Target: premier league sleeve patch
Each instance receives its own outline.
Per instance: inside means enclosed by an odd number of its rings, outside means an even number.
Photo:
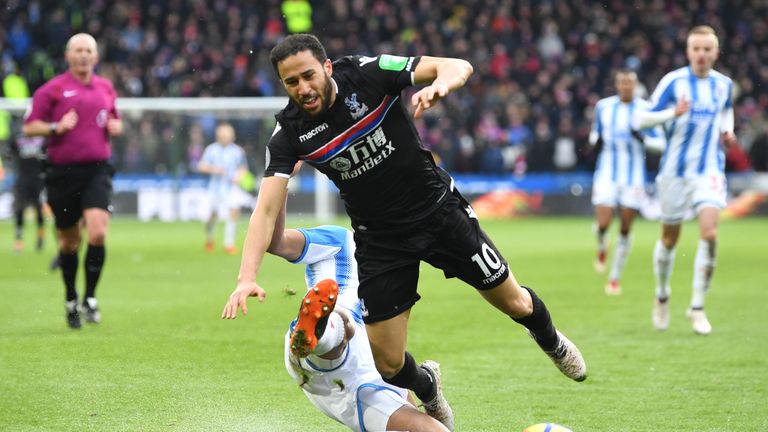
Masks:
[[[391,55],[384,54],[379,57],[378,65],[382,70],[397,71],[401,71],[405,69],[409,62],[410,58],[408,57],[395,56]]]

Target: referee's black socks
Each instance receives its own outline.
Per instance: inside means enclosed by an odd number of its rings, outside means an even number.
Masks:
[[[85,259],[86,281],[86,292],[84,300],[85,302],[87,298],[95,297],[95,292],[97,284],[101,274],[105,259],[105,246],[101,245],[98,246],[89,244],[86,253]]]
[[[552,323],[550,315],[544,303],[535,293],[532,289],[522,286],[530,293],[532,301],[533,309],[532,314],[523,318],[513,318],[513,320],[527,328],[532,334],[538,345],[545,351],[552,351],[557,347],[558,339],[555,329]]]
[[[60,249],[58,260],[66,290],[66,301],[72,301],[77,299],[77,293],[75,287],[76,278],[78,267],[78,254],[77,250],[70,252],[66,252]]]
[[[410,353],[406,351],[404,364],[401,370],[394,376],[390,378],[384,378],[384,382],[403,388],[411,389],[422,402],[427,402],[434,398],[436,390],[429,372],[418,366]]]

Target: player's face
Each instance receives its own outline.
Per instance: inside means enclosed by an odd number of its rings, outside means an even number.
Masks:
[[[636,74],[632,73],[618,73],[616,77],[616,81],[615,83],[617,90],[619,96],[621,100],[627,102],[632,100],[634,95],[634,91],[637,83],[637,79]]]
[[[90,37],[83,35],[75,35],[68,43],[65,57],[71,71],[77,75],[88,75],[92,73],[98,61],[98,53],[95,41]]]
[[[216,132],[217,142],[224,145],[227,145],[234,142],[234,129],[230,126],[226,125],[222,125],[217,128]]]
[[[333,103],[335,95],[330,77],[332,72],[332,64],[328,58],[322,63],[317,60],[310,51],[306,50],[286,58],[277,64],[279,75],[288,94],[295,104],[311,116],[316,116],[325,112]]]
[[[692,68],[696,75],[706,75],[713,66],[719,55],[718,41],[715,35],[707,34],[693,34],[688,37],[686,54]]]

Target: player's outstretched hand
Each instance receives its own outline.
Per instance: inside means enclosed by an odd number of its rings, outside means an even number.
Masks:
[[[243,315],[247,315],[247,299],[251,296],[258,297],[259,302],[263,302],[266,296],[266,291],[260,287],[257,283],[253,282],[249,283],[240,283],[230,296],[223,310],[221,318],[224,319],[236,319],[238,309],[242,309]]]
[[[421,89],[412,96],[411,102],[413,106],[415,106],[414,118],[419,119],[424,111],[434,106],[437,102],[448,94],[449,90],[447,85],[438,83],[436,84],[432,84]]]

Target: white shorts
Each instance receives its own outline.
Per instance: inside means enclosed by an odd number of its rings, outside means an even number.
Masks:
[[[661,222],[668,224],[678,224],[684,220],[687,211],[693,210],[697,214],[703,207],[714,207],[722,209],[726,206],[726,177],[722,174],[709,174],[691,178],[662,176],[656,178],[657,188],[661,210]]]
[[[232,210],[238,210],[243,207],[253,208],[254,202],[254,198],[239,187],[233,187],[223,193],[209,193],[209,198],[212,212],[216,212],[217,216],[221,219],[229,219]]]
[[[639,210],[647,199],[643,185],[622,185],[612,181],[597,181],[593,184],[592,193],[592,204],[595,206],[603,206],[615,208],[617,206]]]
[[[299,360],[290,354],[290,336],[286,333],[285,342],[285,361],[287,371],[301,387],[308,399],[323,413],[355,431],[385,431],[390,417],[398,409],[407,403],[407,390],[385,383],[376,370],[364,325],[357,322],[356,331],[342,357],[335,361],[324,360],[311,355],[307,358]],[[307,381],[301,386],[303,380]]]
[[[305,391],[306,396],[316,407],[327,415],[348,427],[352,430],[358,432],[369,432],[388,431],[387,426],[390,416],[407,403],[403,395],[399,394],[393,387],[381,381],[380,383],[365,383],[357,387],[356,391],[345,394],[340,392],[336,397],[322,396],[309,393]],[[348,397],[354,394],[356,397]]]

